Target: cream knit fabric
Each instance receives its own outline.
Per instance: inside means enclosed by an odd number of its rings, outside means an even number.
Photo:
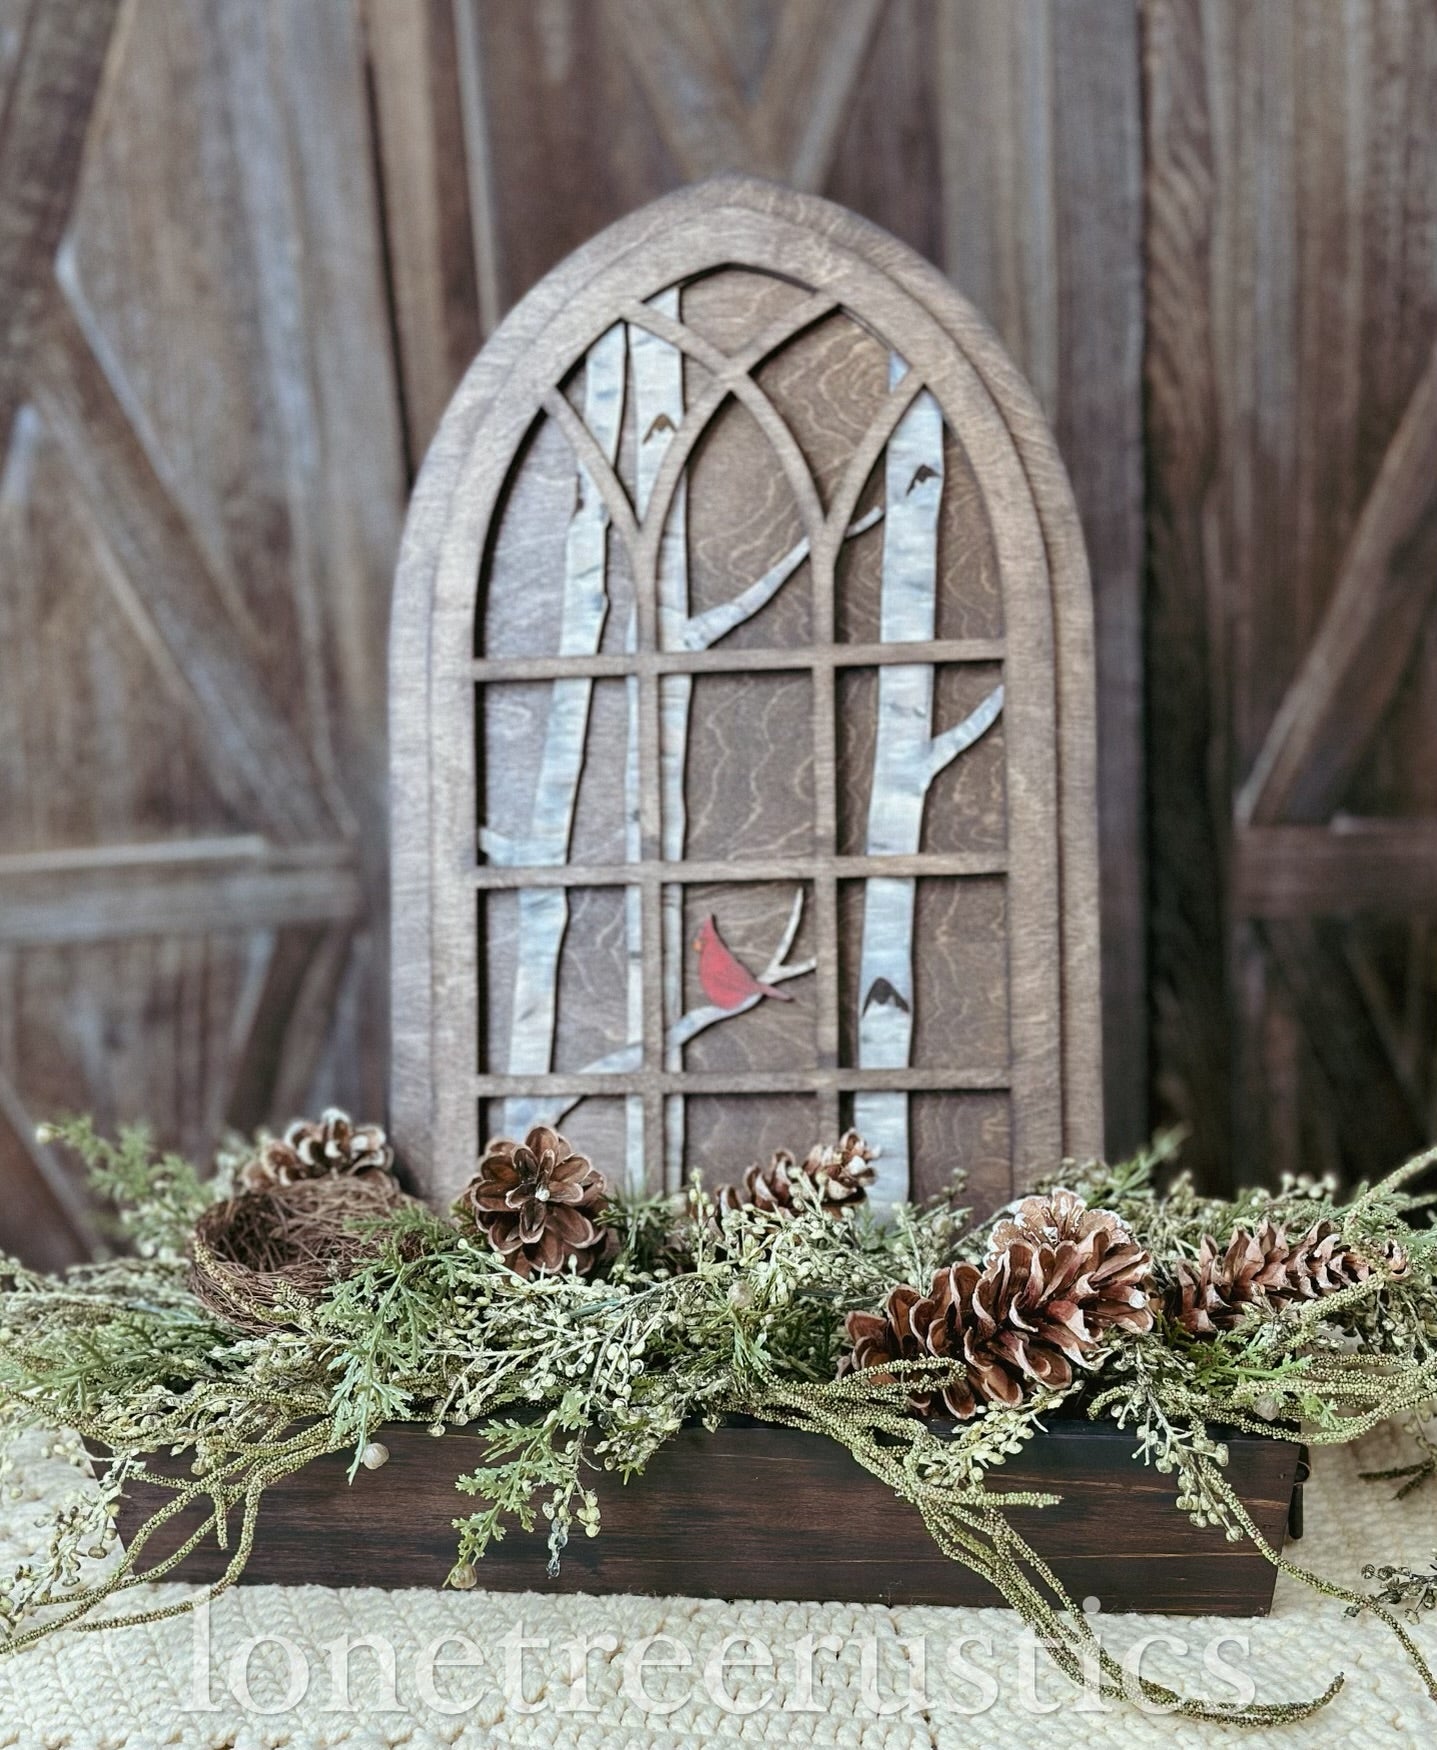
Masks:
[[[1106,1645],[1118,1653],[1155,1634],[1141,1669],[1217,1699],[1250,1674],[1260,1700],[1286,1700],[1319,1692],[1339,1669],[1348,1686],[1314,1722],[1254,1734],[1157,1717],[1082,1696],[1035,1658],[1008,1612],[652,1599],[246,1587],[218,1599],[205,1622],[190,1615],[129,1630],[63,1634],[0,1664],[0,1746],[7,1750],[354,1750],[553,1746],[568,1750],[692,1750],[724,1743],[913,1750],[1257,1743],[1334,1750],[1437,1743],[1437,1711],[1386,1630],[1282,1579],[1273,1617],[1251,1621],[1112,1617],[1101,1624]],[[1357,1482],[1359,1467],[1393,1462],[1398,1448],[1381,1435],[1360,1453],[1323,1453],[1308,1492],[1307,1537],[1290,1553],[1325,1576],[1357,1585],[1364,1561],[1426,1563],[1437,1544],[1437,1484],[1396,1507],[1390,1485]],[[28,1543],[44,1500],[76,1475],[35,1453],[3,1508],[0,1557],[7,1569]],[[1437,1659],[1437,1613],[1416,1633],[1429,1658]],[[150,1605],[185,1597],[186,1589],[173,1584],[141,1594]],[[344,1684],[344,1641],[379,1636],[379,1646],[351,1646]],[[393,1649],[393,1696],[383,1667]],[[918,1701],[909,1686],[923,1665]]]

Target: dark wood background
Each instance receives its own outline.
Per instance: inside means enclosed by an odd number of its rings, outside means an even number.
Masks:
[[[940,264],[995,324],[1047,407],[1072,474],[1094,564],[1099,642],[1107,1106],[1113,1149],[1176,1117],[1192,1126],[1191,1159],[1213,1184],[1300,1168],[1380,1169],[1430,1133],[1437,1081],[1437,639],[1429,610],[1437,566],[1437,7],[1433,0],[1024,0],[0,0],[0,1244],[54,1264],[96,1243],[67,1167],[32,1140],[38,1116],[86,1106],[104,1123],[147,1114],[164,1138],[203,1155],[222,1131],[335,1099],[374,1114],[385,1087],[384,641],[389,582],[407,486],[457,376],[502,313],[562,254],[624,211],[679,183],[734,166],[828,194],[880,222]]]

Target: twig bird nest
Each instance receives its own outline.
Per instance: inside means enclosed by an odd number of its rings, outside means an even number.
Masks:
[[[196,1224],[191,1248],[193,1292],[210,1313],[246,1331],[259,1335],[289,1321],[295,1296],[311,1301],[377,1249],[383,1239],[373,1224],[410,1200],[386,1172],[362,1176],[328,1175],[262,1190],[247,1191],[209,1207]]]

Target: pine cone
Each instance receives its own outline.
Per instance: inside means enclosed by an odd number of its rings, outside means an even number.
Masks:
[[[344,1111],[329,1107],[318,1121],[295,1120],[280,1138],[265,1139],[259,1154],[241,1167],[239,1177],[244,1190],[264,1191],[333,1173],[360,1176],[390,1171],[394,1156],[382,1128],[373,1124],[355,1125]]]
[[[795,1205],[798,1185],[805,1180],[815,1188],[828,1214],[837,1215],[847,1206],[864,1201],[875,1171],[869,1164],[875,1156],[854,1130],[848,1130],[835,1146],[815,1146],[800,1165],[788,1150],[775,1151],[768,1163],[749,1166],[739,1184],[727,1183],[715,1187],[715,1200],[721,1211],[750,1206],[769,1212],[791,1213]]]
[[[990,1236],[987,1256],[993,1257],[1016,1239],[1038,1240],[1055,1246],[1065,1240],[1080,1240],[1101,1229],[1127,1232],[1120,1218],[1107,1210],[1089,1208],[1077,1194],[1063,1187],[1055,1187],[1050,1191],[1026,1198],[1011,1207],[1009,1218],[996,1224]]]
[[[831,1214],[845,1205],[866,1202],[868,1189],[877,1174],[871,1164],[877,1154],[854,1129],[848,1129],[835,1145],[819,1145],[812,1149],[803,1164],[803,1172],[819,1186],[825,1205],[832,1205]]]
[[[1041,1199],[1030,1212],[1019,1208],[1006,1241],[991,1253],[983,1268],[960,1262],[936,1273],[926,1296],[906,1284],[892,1290],[881,1314],[850,1313],[846,1326],[853,1348],[840,1371],[881,1366],[900,1359],[955,1358],[965,1362],[964,1375],[939,1393],[913,1392],[912,1405],[919,1414],[933,1414],[940,1400],[954,1416],[967,1420],[984,1402],[1016,1406],[1031,1387],[1059,1389],[1072,1383],[1075,1368],[1092,1364],[1101,1334],[1112,1327],[1141,1333],[1153,1327],[1146,1283],[1151,1261],[1114,1214],[1088,1211],[1074,1197],[1064,1210],[1067,1236],[1050,1243]]]
[[[1346,1244],[1334,1223],[1323,1220],[1292,1242],[1282,1227],[1266,1220],[1252,1234],[1239,1226],[1224,1251],[1211,1236],[1202,1236],[1197,1260],[1179,1264],[1168,1310],[1193,1335],[1208,1336],[1233,1328],[1251,1305],[1276,1310],[1297,1300],[1310,1300],[1366,1280],[1373,1268],[1369,1261]],[[1389,1242],[1382,1259],[1389,1273],[1400,1278],[1409,1265],[1402,1247]]]
[[[566,1140],[549,1126],[535,1126],[522,1143],[503,1138],[489,1142],[476,1175],[456,1203],[453,1211],[462,1224],[483,1232],[511,1269],[526,1278],[535,1272],[555,1275],[571,1265],[580,1275],[588,1272],[606,1249],[608,1234],[593,1219],[607,1206],[606,1184],[587,1157],[574,1152]]]

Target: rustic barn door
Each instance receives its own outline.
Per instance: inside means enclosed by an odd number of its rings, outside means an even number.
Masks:
[[[1148,598],[1155,1055],[1162,1112],[1190,1127],[1189,1162],[1211,1180],[1306,1171],[1377,1174],[1437,1134],[1437,262],[1437,13],[1428,0],[1359,7],[1201,5],[1200,0],[1150,0],[1146,8],[1149,514],[1152,583]]]
[[[382,1105],[385,1063],[383,786],[383,658],[388,579],[405,489],[357,16],[346,6],[0,4],[0,660],[0,1245],[47,1263],[84,1253],[97,1236],[60,1163],[34,1139],[34,1119],[88,1107],[102,1124],[148,1115],[170,1141],[205,1159],[228,1122],[247,1124],[308,1102],[313,1084],[373,1111]]]
[[[395,1014],[394,1124],[403,1158],[437,1196],[459,1189],[486,1134],[560,1122],[618,1177],[656,1189],[854,1124],[879,1148],[879,1201],[940,1189],[960,1165],[990,1206],[1063,1153],[1101,1147],[1092,650],[1086,563],[1066,480],[1040,413],[995,340],[943,280],[903,247],[840,209],[763,184],[724,179],[669,198],[613,227],[539,285],[485,350],[449,411],[415,496],[396,596],[391,663]]]

